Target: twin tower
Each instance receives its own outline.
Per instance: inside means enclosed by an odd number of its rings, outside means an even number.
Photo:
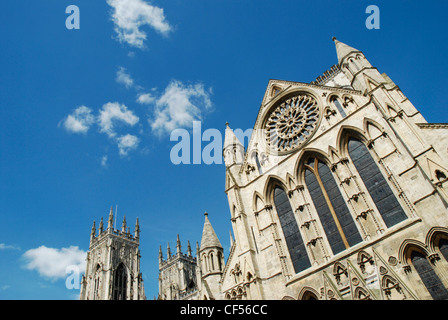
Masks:
[[[190,243],[188,241],[187,254],[181,253],[181,243],[178,235],[177,239],[176,252],[173,256],[169,245],[167,247],[167,258],[164,260],[161,246],[159,252],[159,294],[158,299],[163,300],[197,300],[209,297],[217,299],[220,291],[219,284],[225,266],[223,248],[208,218],[208,213],[205,213],[205,218],[201,241],[200,245],[196,242],[196,257],[192,256]]]
[[[140,260],[139,239],[140,231],[138,217],[135,226],[134,235],[130,234],[130,229],[127,225],[125,216],[123,219],[121,230],[114,228],[114,219],[113,210],[111,207],[109,215],[107,228],[104,228],[102,217],[97,231],[94,221],[91,231],[89,251],[86,260],[86,272],[82,279],[80,298],[82,300],[142,300],[146,299],[144,289],[142,275],[140,271]]]
[[[114,224],[114,216],[112,207],[109,214],[107,228],[104,228],[103,218],[97,230],[95,220],[91,230],[89,251],[86,260],[86,272],[82,279],[80,300],[146,300],[140,264],[139,240],[140,232],[138,217],[135,226],[134,234],[131,233],[124,216],[121,229],[115,229]],[[165,300],[192,299],[198,299],[202,296],[212,297],[219,292],[219,284],[225,263],[224,259],[223,248],[208,218],[209,214],[205,213],[205,221],[200,245],[196,242],[196,257],[192,257],[192,250],[189,241],[186,255],[181,252],[181,241],[177,236],[176,253],[172,255],[169,243],[167,249],[167,256],[164,260],[161,246],[159,253],[159,292],[158,299]]]

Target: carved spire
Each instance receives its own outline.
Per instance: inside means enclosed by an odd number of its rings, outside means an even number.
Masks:
[[[188,239],[188,242],[187,253],[190,258],[192,255],[191,247],[190,242]]]
[[[207,248],[215,247],[216,248],[221,248],[222,250],[222,246],[210,222],[208,218],[208,214],[206,211],[204,214],[205,218],[202,236],[200,249],[201,251]]]
[[[139,221],[138,216],[136,220],[134,235],[135,233],[135,238],[139,238],[140,232]]]
[[[122,232],[125,233],[126,233],[127,226],[126,223],[126,218],[124,214],[123,218],[122,227]]]
[[[176,253],[179,254],[181,253],[181,244],[179,236],[179,234],[177,234],[176,250]]]
[[[104,228],[103,223],[103,217],[101,217],[99,228],[99,233],[100,235],[103,231],[103,226]]]
[[[113,229],[113,208],[111,205],[111,207],[108,220],[108,229]]]
[[[338,64],[340,65],[344,58],[349,54],[353,52],[360,52],[359,50],[351,47],[337,40],[336,37],[331,38],[334,42],[335,43],[338,60]]]
[[[159,263],[160,265],[163,260],[163,257],[162,248],[160,244],[159,249]]]
[[[95,224],[95,220],[94,219],[91,231],[91,241],[95,236],[96,228]]]
[[[168,260],[171,256],[171,251],[170,246],[168,241],[167,248],[167,258]]]

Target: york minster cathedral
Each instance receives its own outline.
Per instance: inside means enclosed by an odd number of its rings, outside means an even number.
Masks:
[[[362,52],[333,38],[337,55],[337,63],[311,83],[270,79],[246,149],[227,123],[222,156],[226,167],[225,189],[228,199],[232,229],[230,252],[225,252],[213,228],[213,215],[205,213],[202,237],[199,243],[187,245],[187,252],[182,252],[179,236],[175,248],[159,253],[159,300],[236,300],[240,299],[303,300],[448,300],[448,123],[428,123],[395,83],[386,75],[370,64]],[[139,229],[137,220],[134,236],[124,222],[121,231],[113,229],[110,216],[108,228],[103,228],[102,221],[97,236],[95,225],[92,230],[86,273],[82,280],[81,299],[145,299],[139,261]]]

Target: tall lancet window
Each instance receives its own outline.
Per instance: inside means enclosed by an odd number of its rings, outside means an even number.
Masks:
[[[348,149],[350,157],[373,200],[387,227],[390,227],[406,219],[407,217],[384,177],[370,154],[370,152],[364,144],[355,138],[350,138],[348,144]]]
[[[287,195],[283,189],[277,186],[274,188],[274,202],[281,226],[287,245],[295,272],[298,273],[310,267],[311,266],[301,234]]]
[[[262,170],[261,164],[259,158],[258,152],[256,153],[255,154],[255,159],[257,167],[259,174],[262,174],[263,173]]]
[[[448,290],[443,284],[441,280],[435,272],[430,262],[424,254],[418,251],[414,250],[411,254],[410,259],[423,283],[431,295],[434,300],[448,300]]]
[[[338,98],[337,97],[333,97],[335,98],[331,98],[333,99],[331,100],[334,105],[335,106],[342,117],[345,118],[346,116],[345,110],[343,108]]]
[[[113,300],[126,300],[127,282],[127,276],[126,269],[123,263],[121,263],[115,271],[114,273],[113,288],[113,294],[112,296]]]
[[[329,168],[325,163],[313,157],[308,159],[305,169],[305,181],[315,207],[333,253],[336,254],[362,241],[361,237],[349,210],[345,202]]]
[[[448,239],[442,238],[441,238],[438,245],[440,251],[446,260],[448,261]]]

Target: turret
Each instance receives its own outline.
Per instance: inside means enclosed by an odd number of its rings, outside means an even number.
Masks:
[[[208,212],[204,213],[205,218],[200,248],[199,249],[198,262],[201,266],[202,276],[202,280],[207,282],[207,286],[211,290],[205,294],[211,299],[218,299],[220,296],[220,282],[224,266],[224,259],[223,248],[208,218]]]
[[[245,153],[243,144],[239,140],[236,136],[231,128],[230,128],[228,123],[226,123],[225,137],[224,141],[223,152],[224,161],[227,168],[234,166],[239,166],[243,164],[244,158]]]
[[[387,81],[376,68],[372,66],[361,51],[339,41],[333,36],[333,40],[335,44],[338,61],[339,66],[351,83],[351,86],[356,90],[358,90],[366,94],[374,89],[379,85],[383,83],[387,83]]]

